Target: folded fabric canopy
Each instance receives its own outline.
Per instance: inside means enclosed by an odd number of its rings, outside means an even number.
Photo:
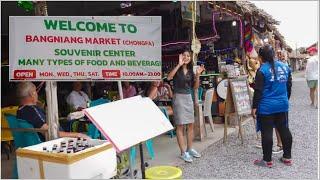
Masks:
[[[307,49],[307,51],[308,53],[313,52],[318,52],[318,51],[317,47],[314,46]]]

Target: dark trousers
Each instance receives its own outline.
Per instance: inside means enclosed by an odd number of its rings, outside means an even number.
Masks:
[[[259,115],[259,117],[261,121],[261,134],[262,140],[263,156],[263,160],[268,162],[272,160],[273,135],[273,128],[275,127],[278,131],[280,135],[283,146],[283,150],[284,152],[283,157],[289,159],[291,158],[292,140],[292,136],[290,131],[287,125],[287,113],[283,112],[284,113],[278,113],[267,115]]]

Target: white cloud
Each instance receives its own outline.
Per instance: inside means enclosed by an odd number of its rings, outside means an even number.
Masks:
[[[319,26],[318,23],[318,1],[252,1],[258,7],[265,10],[268,14],[272,15],[275,19],[281,21],[280,25],[277,26],[280,33],[284,36],[287,43],[289,45],[293,48],[295,48],[297,43],[297,47],[302,47],[309,46],[314,43],[318,41]]]

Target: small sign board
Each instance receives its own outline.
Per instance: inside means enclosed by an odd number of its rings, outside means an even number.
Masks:
[[[227,122],[231,115],[234,114],[237,116],[237,121],[236,123],[239,127],[239,134],[241,138],[243,144],[242,120],[244,115],[250,115],[251,113],[251,99],[249,91],[249,88],[246,75],[242,77],[239,77],[231,79],[228,79],[228,87],[226,101],[225,115],[224,134],[224,142],[226,142],[227,136]]]
[[[235,79],[230,79],[230,84],[229,84],[231,89],[234,105],[236,112],[239,116],[242,115],[252,114],[251,113],[251,106],[249,90],[246,78],[239,78]]]
[[[181,9],[182,17],[185,21],[186,20],[192,21],[192,13],[194,10],[194,3],[196,3],[196,17],[195,21],[198,22],[200,22],[200,6],[199,2],[193,1],[181,1]]]

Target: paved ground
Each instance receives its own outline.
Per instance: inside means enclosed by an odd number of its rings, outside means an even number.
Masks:
[[[279,163],[278,159],[283,154],[274,155],[273,157],[275,166],[271,169],[253,166],[253,160],[262,157],[262,150],[255,148],[254,144],[257,144],[255,137],[254,127],[252,123],[248,123],[245,125],[246,133],[246,139],[244,145],[241,145],[240,141],[237,137],[237,133],[230,134],[227,145],[224,145],[221,140],[202,152],[203,157],[194,161],[192,164],[183,164],[182,166],[184,178],[195,178],[199,179],[206,178],[242,178],[249,179],[247,178],[259,179],[264,178],[307,179],[316,179],[318,176],[318,150],[318,110],[309,105],[309,97],[307,85],[301,73],[294,75],[293,90],[290,103],[289,126],[293,136],[293,145],[292,154],[294,162],[294,166],[287,167]]]

